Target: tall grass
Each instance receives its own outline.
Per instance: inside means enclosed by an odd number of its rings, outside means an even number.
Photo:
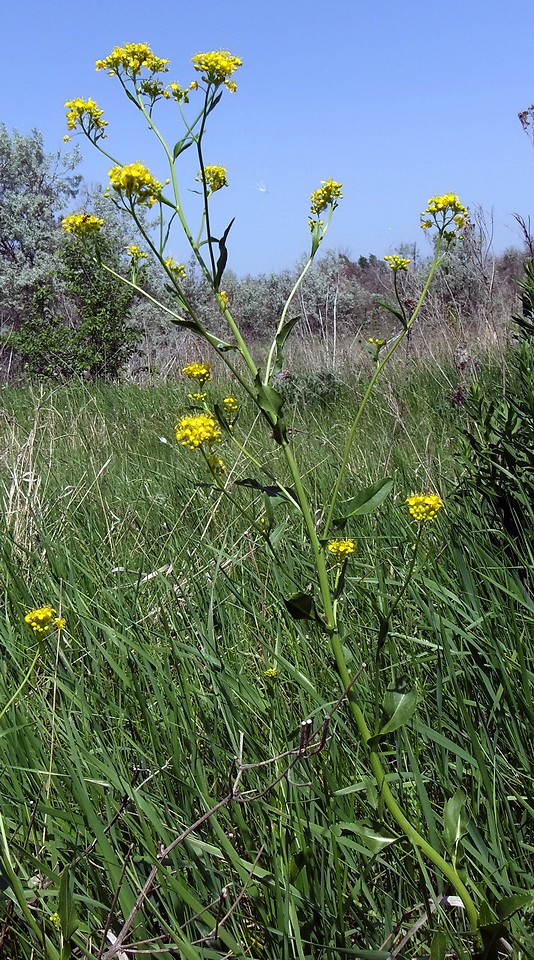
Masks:
[[[184,404],[182,386],[77,386],[48,391],[5,389],[0,480],[4,505],[1,557],[4,585],[0,672],[1,835],[2,852],[0,945],[10,958],[109,957],[129,917],[134,916],[117,955],[198,958],[246,957],[261,960],[469,956],[468,924],[451,892],[393,829],[389,843],[376,828],[382,805],[340,695],[337,674],[315,624],[287,618],[262,540],[205,481],[196,461],[173,443],[173,425]],[[449,497],[461,470],[457,454],[465,413],[449,399],[456,374],[429,364],[386,382],[370,404],[342,497],[376,479],[369,466],[380,464],[395,477],[394,495],[372,518],[360,517],[359,547],[347,575],[351,630],[344,640],[361,703],[374,703],[371,665],[378,627],[360,586],[402,583],[414,541],[403,498],[421,487],[438,490],[451,507],[428,536],[428,557],[394,619],[384,671],[389,685],[406,676],[420,694],[417,716],[389,739],[390,773],[414,823],[467,868],[490,919],[498,901],[532,892],[534,758],[532,754],[533,604],[528,580],[495,548],[468,505]],[[335,480],[335,446],[358,399],[358,379],[343,383],[297,378],[286,386],[296,444],[308,453],[307,484],[326,494]],[[22,620],[27,610],[47,602],[68,621],[68,631],[37,641]],[[534,957],[526,896],[512,921],[515,957]],[[285,552],[287,582],[306,583],[307,559]],[[235,493],[259,517],[265,507],[260,493],[237,485]],[[284,551],[284,531],[296,522],[281,503],[276,509],[276,538]],[[458,804],[457,837],[444,833],[446,803]],[[306,721],[311,720],[316,751],[298,751]],[[509,950],[495,915],[495,957]],[[235,481],[251,474],[239,458],[229,468]]]

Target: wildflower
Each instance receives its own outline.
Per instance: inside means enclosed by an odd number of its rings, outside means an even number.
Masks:
[[[185,367],[182,371],[188,378],[195,380],[202,386],[207,382],[212,380],[211,373],[211,367],[209,363],[203,363],[193,362]]]
[[[164,264],[167,269],[174,275],[177,280],[184,280],[186,277],[186,272],[184,264],[180,264],[173,258],[171,257],[164,260]]]
[[[264,673],[264,676],[269,679],[275,679],[278,674],[277,667],[267,669]]]
[[[62,618],[53,616],[56,612],[55,608],[47,605],[29,612],[24,618],[25,622],[29,625],[36,634],[41,635],[47,632],[52,625],[61,630],[66,628],[66,621]]]
[[[384,260],[388,263],[393,272],[396,273],[401,270],[406,271],[409,264],[412,260],[401,257],[397,255],[393,255],[391,256],[384,256]]]
[[[110,185],[121,197],[126,197],[131,200],[132,204],[145,204],[150,207],[156,202],[162,189],[162,184],[154,178],[142,163],[134,163],[123,166],[115,166],[109,171]]]
[[[335,540],[328,543],[327,548],[338,561],[345,559],[354,552],[355,548],[354,541],[350,539],[346,539],[342,540]]]
[[[368,342],[379,350],[383,348],[383,347],[387,345],[387,341],[384,340],[379,338],[368,338]]]
[[[65,142],[66,143],[71,141],[71,137],[67,135],[64,135],[62,138],[63,142]]]
[[[229,81],[229,77],[242,65],[241,59],[231,55],[227,50],[221,50],[195,55],[192,59],[193,68],[202,74],[201,78],[204,82],[218,86],[224,83],[230,92],[235,92],[237,86],[234,81]]]
[[[174,100],[179,103],[189,103],[189,97],[188,95],[190,91],[198,89],[198,83],[194,80],[187,89],[182,89],[178,83],[173,82],[168,85],[169,95]]]
[[[141,43],[131,43],[115,47],[109,56],[101,60],[96,60],[96,70],[107,69],[110,76],[122,73],[134,80],[143,68],[153,73],[168,72],[168,66],[169,60],[156,57],[152,52],[147,44]]]
[[[48,919],[56,928],[56,929],[60,929],[61,925],[61,920],[58,912],[54,912],[56,913],[51,914]]]
[[[428,229],[435,225],[439,229],[444,229],[444,227],[454,224],[453,229],[446,238],[450,241],[465,227],[468,217],[468,210],[461,204],[457,195],[451,193],[443,195],[431,197],[428,202],[427,207],[421,215],[422,219],[421,224],[421,229]]]
[[[194,393],[188,394],[188,399],[198,403],[198,402],[202,402],[207,397],[207,393],[197,392],[198,393]]]
[[[226,465],[220,457],[216,455],[213,455],[209,457],[207,462],[210,469],[214,475],[219,475],[223,474],[226,470]]]
[[[139,85],[139,92],[149,98],[152,103],[154,103],[160,98],[171,99],[171,92],[165,88],[162,81],[158,79],[151,78],[143,80]]]
[[[205,414],[198,414],[198,415],[182,417],[176,426],[176,440],[184,446],[188,447],[193,450],[205,443],[209,444],[220,440],[221,434],[216,422],[212,417]]]
[[[438,495],[430,494],[418,494],[407,497],[405,501],[409,508],[409,512],[420,525],[433,521],[444,503]]]
[[[225,398],[224,397],[223,402],[224,408],[228,414],[232,414],[237,412],[239,405],[238,401],[233,396],[229,396]]]
[[[227,309],[229,301],[228,293],[222,289],[218,294],[219,302],[223,310]]]
[[[81,237],[84,237],[96,234],[104,224],[104,220],[88,213],[78,213],[69,215],[62,220],[62,227],[66,232],[74,234]]]
[[[226,176],[227,171],[224,167],[215,165],[208,165],[203,168],[195,179],[206,184],[209,192],[213,193],[222,188],[228,186],[228,182]]]
[[[342,199],[342,184],[336,182],[332,180],[320,181],[323,185],[317,190],[311,194],[311,214],[317,216],[330,204],[334,209],[337,205],[336,201],[338,198]]]
[[[80,98],[76,98],[65,103],[65,107],[69,109],[66,115],[68,130],[75,130],[78,126],[91,137],[92,134],[95,140],[105,137],[104,129],[109,123],[101,119],[104,111],[99,109],[95,101],[91,99],[84,100]]]
[[[138,246],[134,244],[130,244],[126,249],[126,253],[131,257],[133,263],[136,264],[139,260],[148,258],[148,254],[140,250]]]

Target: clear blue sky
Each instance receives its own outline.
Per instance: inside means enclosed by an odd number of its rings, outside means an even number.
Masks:
[[[427,249],[418,216],[433,193],[456,192],[464,204],[494,211],[496,251],[520,243],[512,214],[534,215],[534,149],[517,120],[517,112],[534,102],[533,58],[534,6],[531,0],[507,0],[507,4],[480,0],[448,0],[447,4],[418,0],[328,0],[244,0],[149,4],[144,0],[91,0],[17,0],[3,9],[4,63],[0,120],[24,134],[37,127],[50,151],[63,147],[65,99],[94,97],[109,121],[109,150],[123,162],[143,161],[160,180],[166,177],[164,163],[135,110],[122,96],[117,79],[95,71],[94,62],[124,42],[147,42],[158,56],[171,59],[169,78],[186,85],[194,76],[189,60],[194,53],[223,48],[241,57],[245,65],[237,72],[238,92],[226,95],[213,117],[204,161],[227,166],[230,187],[214,196],[217,232],[235,215],[229,263],[240,275],[289,268],[309,246],[309,194],[327,177],[343,182],[343,197],[325,244],[354,256],[393,253],[399,243],[417,241],[423,253]],[[90,183],[105,183],[110,163],[79,137],[84,159],[79,169]],[[188,255],[178,237],[171,252],[179,260]],[[173,115],[173,104],[162,104],[162,114]],[[195,174],[186,162],[185,176]]]

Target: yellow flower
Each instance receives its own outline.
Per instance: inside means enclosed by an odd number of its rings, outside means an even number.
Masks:
[[[409,264],[412,260],[401,257],[397,255],[392,256],[384,256],[384,260],[388,263],[390,267],[395,273],[401,270],[406,271]]]
[[[387,341],[384,340],[379,338],[368,338],[368,342],[379,350],[383,348],[383,347],[387,345]]]
[[[139,85],[139,89],[141,93],[149,98],[152,103],[155,103],[158,98],[170,99],[172,94],[164,86],[162,80],[151,78],[142,81]]]
[[[450,242],[465,227],[468,217],[468,210],[461,204],[457,195],[450,193],[444,195],[431,197],[428,202],[427,207],[422,214],[421,228],[426,230],[434,226],[443,231],[447,226],[454,225],[445,238]]]
[[[56,913],[51,914],[48,919],[58,930],[61,926],[61,922],[60,917],[58,912],[54,912]]]
[[[121,197],[127,197],[134,204],[138,203],[152,206],[157,200],[162,189],[162,184],[154,178],[142,163],[134,163],[123,166],[116,166],[109,171],[110,185]]]
[[[65,629],[66,625],[66,621],[62,618],[54,617],[56,610],[50,606],[47,605],[29,612],[24,618],[25,621],[37,635],[41,635],[48,631],[52,625],[60,630]]]
[[[205,414],[198,414],[198,415],[182,417],[176,426],[176,438],[179,443],[193,450],[205,443],[209,444],[220,441],[221,437],[221,432],[218,427],[216,421],[211,417]]]
[[[355,548],[354,541],[350,539],[346,539],[342,540],[335,540],[328,543],[327,548],[337,560],[342,560],[354,553]]]
[[[158,72],[168,72],[168,66],[169,60],[156,57],[151,51],[148,45],[144,43],[131,43],[115,47],[109,56],[101,60],[96,60],[96,70],[107,69],[110,76],[124,72],[126,76],[134,80],[143,68],[154,74]]]
[[[271,679],[275,679],[278,674],[277,667],[272,667],[263,672],[265,677]]]
[[[235,397],[230,396],[223,399],[223,404],[225,409],[229,414],[233,414],[238,410],[239,404]]]
[[[405,501],[409,508],[409,512],[420,524],[424,524],[433,521],[444,503],[438,495],[430,494],[418,494],[407,497]]]
[[[336,200],[343,198],[341,193],[342,185],[332,180],[321,181],[322,185],[320,188],[311,194],[311,210],[312,216],[318,216],[328,205],[332,205],[334,209],[337,205]],[[314,225],[313,221],[309,222]]]
[[[212,193],[222,188],[228,186],[228,182],[226,176],[227,171],[224,167],[215,165],[208,165],[203,168],[195,179],[206,184],[209,192]]]
[[[83,131],[89,135],[93,134],[95,140],[105,136],[104,129],[109,123],[101,119],[104,111],[99,109],[95,101],[91,99],[85,100],[78,98],[66,102],[65,107],[69,109],[66,115],[68,129],[73,130],[79,126]]]
[[[131,258],[134,263],[136,263],[142,259],[148,258],[148,254],[140,250],[139,246],[132,244],[126,248],[126,252]]]
[[[220,475],[226,471],[226,465],[220,457],[216,455],[213,455],[208,458],[208,465],[214,475]]]
[[[186,278],[186,272],[184,264],[179,264],[174,258],[170,257],[166,259],[165,258],[164,263],[165,267],[175,276],[177,280],[182,280]]]
[[[204,82],[218,86],[224,83],[231,93],[236,91],[236,85],[234,81],[229,81],[229,77],[242,65],[241,59],[231,55],[227,50],[221,50],[198,54],[192,58],[192,62],[194,69],[203,74],[201,78]]]
[[[209,363],[203,363],[193,362],[185,367],[182,371],[188,378],[195,380],[202,386],[207,382],[212,380],[211,373],[211,367]]]
[[[222,289],[218,294],[219,302],[223,310],[227,309],[229,301],[228,293]]]
[[[207,393],[197,392],[198,393],[194,393],[188,394],[188,399],[198,403],[202,401],[207,397]]]
[[[78,236],[83,237],[95,234],[100,230],[105,221],[91,214],[86,213],[70,214],[62,220],[62,227],[66,232],[74,234]]]

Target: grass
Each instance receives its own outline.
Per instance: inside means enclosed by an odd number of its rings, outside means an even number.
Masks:
[[[176,446],[172,431],[187,391],[182,385],[75,386],[49,390],[4,389],[0,481],[5,506],[0,558],[4,583],[0,680],[1,835],[0,946],[11,959],[107,957],[132,911],[136,914],[117,955],[199,958],[245,957],[260,960],[472,956],[472,941],[465,918],[438,875],[391,827],[384,833],[382,804],[341,694],[337,673],[315,624],[289,619],[278,598],[309,582],[309,558],[297,551],[299,520],[283,502],[276,507],[273,536],[284,558],[282,573],[274,567],[258,533],[208,485],[196,456]],[[346,600],[352,626],[344,641],[363,710],[373,704],[373,660],[379,623],[360,586],[401,584],[415,537],[403,502],[407,493],[424,488],[439,492],[450,506],[426,537],[427,558],[395,616],[379,681],[385,689],[403,677],[419,692],[418,712],[382,748],[389,780],[417,828],[467,869],[471,893],[495,921],[495,954],[505,956],[507,940],[518,958],[534,957],[530,934],[534,836],[534,761],[532,747],[534,654],[531,582],[506,557],[469,503],[450,496],[463,469],[457,452],[466,414],[449,399],[458,379],[453,370],[421,363],[392,374],[369,407],[342,497],[387,474],[395,478],[394,496],[350,531],[359,544],[348,568]],[[347,383],[296,375],[286,389],[295,448],[319,504],[335,482],[338,449],[361,388],[356,378]],[[28,609],[50,602],[68,621],[68,630],[37,640],[22,620]],[[273,440],[254,434],[255,453],[280,480],[286,480]],[[266,511],[262,494],[247,487],[231,488],[256,518]],[[297,748],[310,718],[318,751],[306,759],[284,754]],[[257,475],[239,456],[228,468],[233,480]],[[518,906],[505,936],[495,918]],[[247,434],[254,426],[246,407],[238,425]],[[455,802],[457,832],[451,840],[450,823]],[[237,776],[240,797],[228,799]],[[138,901],[153,873],[150,892]],[[221,383],[221,396],[236,388]]]

